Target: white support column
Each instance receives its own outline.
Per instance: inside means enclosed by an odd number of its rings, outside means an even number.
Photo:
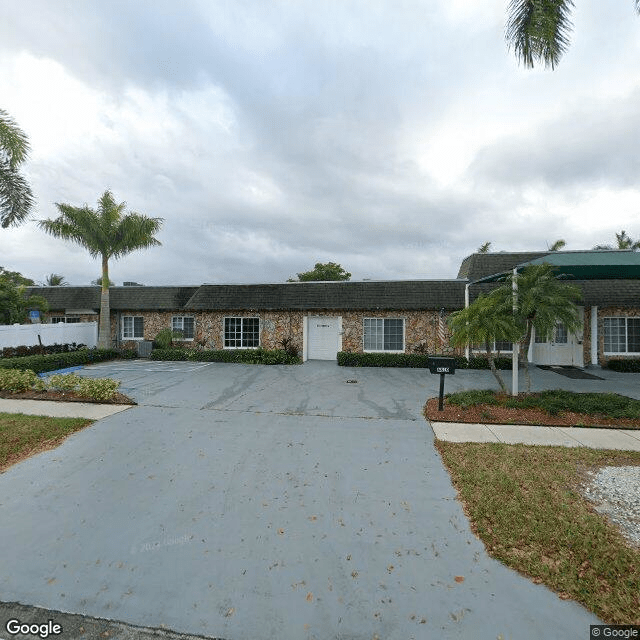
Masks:
[[[512,396],[518,396],[518,365],[519,345],[517,342],[513,342],[512,353]],[[513,268],[512,288],[513,296],[513,309],[515,314],[517,303],[517,268]]]
[[[466,283],[465,288],[465,309],[469,307],[469,289],[470,283]],[[465,356],[468,362],[470,355],[470,346],[468,342],[465,347]]]
[[[591,357],[591,365],[596,366],[598,365],[598,344],[599,340],[598,333],[598,306],[591,306],[591,341],[590,345]]]

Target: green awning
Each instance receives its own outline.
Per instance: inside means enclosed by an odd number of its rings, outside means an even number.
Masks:
[[[549,264],[554,267],[558,277],[565,279],[586,280],[611,279],[640,279],[640,252],[628,251],[593,251],[555,252],[518,265],[514,267],[519,271],[530,265]],[[503,279],[513,271],[509,271],[476,280],[473,284],[484,282],[495,282]]]

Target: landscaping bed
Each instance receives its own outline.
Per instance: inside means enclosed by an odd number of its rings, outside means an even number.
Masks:
[[[62,391],[50,390],[44,391],[30,390],[19,392],[13,392],[0,390],[0,398],[7,399],[20,399],[65,402],[77,402],[101,404],[128,405],[136,405],[137,403],[129,397],[117,391],[112,398],[103,400],[98,400],[86,397],[71,391]]]
[[[487,390],[461,392],[445,396],[444,411],[438,411],[438,397],[428,400],[424,409],[424,415],[429,420],[441,422],[558,426],[640,429],[640,401],[615,394],[593,393],[577,393],[556,390],[537,393],[521,393],[516,397],[508,396]]]

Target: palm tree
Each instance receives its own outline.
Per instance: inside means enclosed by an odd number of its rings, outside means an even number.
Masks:
[[[509,48],[514,50],[517,60],[524,63],[525,67],[534,68],[534,62],[544,62],[545,66],[555,68],[569,44],[569,37],[572,27],[570,12],[574,5],[573,0],[511,0],[508,9],[508,17],[506,29],[506,38]],[[636,9],[640,14],[640,0],[635,0]]]
[[[46,277],[45,282],[46,286],[56,287],[59,286],[67,286],[68,283],[63,275],[52,273]]]
[[[485,242],[477,249],[477,253],[479,253],[484,254],[489,253],[492,242]]]
[[[485,349],[491,372],[495,378],[504,394],[508,393],[507,388],[495,364],[495,355],[493,347],[495,341],[504,340],[513,341],[518,339],[521,334],[521,328],[515,320],[512,313],[512,302],[506,299],[495,290],[487,295],[480,295],[469,307],[451,314],[447,320],[452,332],[451,342],[453,346],[464,347],[470,344],[481,345]]]
[[[99,199],[97,211],[90,209],[87,205],[76,207],[66,204],[56,203],[60,216],[56,219],[39,220],[39,226],[55,237],[70,240],[86,248],[93,258],[100,256],[102,263],[102,280],[98,348],[109,348],[111,343],[109,292],[109,258],[117,259],[136,250],[156,246],[161,244],[154,236],[160,229],[164,219],[148,217],[137,213],[124,214],[126,203],[116,203],[111,192],[107,189]]]
[[[566,241],[563,239],[557,239],[552,245],[548,247],[548,250],[552,252],[556,252],[562,250],[566,245]]]
[[[625,230],[621,230],[621,233],[615,233],[617,246],[615,247],[609,244],[597,245],[592,248],[595,250],[615,250],[616,248],[619,250],[636,250],[640,249],[640,241],[633,241],[633,239],[627,235]]]
[[[531,381],[528,365],[528,354],[533,328],[537,335],[550,335],[558,323],[562,323],[570,333],[580,328],[578,309],[575,303],[582,295],[577,287],[557,279],[552,264],[531,265],[515,276],[511,274],[502,286],[495,290],[494,294],[506,304],[513,304],[513,279],[516,278],[517,288],[514,317],[521,329],[520,336],[520,361],[524,368],[527,381],[527,390],[530,390]]]
[[[16,226],[24,221],[29,214],[34,202],[31,189],[27,181],[18,170],[20,165],[26,160],[29,150],[29,144],[26,136],[6,111],[0,109],[0,224],[2,228]]]

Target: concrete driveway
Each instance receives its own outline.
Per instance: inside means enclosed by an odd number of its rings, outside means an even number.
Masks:
[[[564,600],[490,559],[469,528],[449,478],[433,446],[433,431],[420,415],[423,402],[437,391],[437,377],[420,370],[338,368],[335,363],[313,362],[291,368],[225,364],[128,362],[99,364],[84,371],[85,375],[117,377],[123,381],[123,391],[137,398],[139,406],[100,421],[68,439],[61,448],[33,457],[0,475],[0,599],[231,640],[470,638],[584,638],[597,619],[577,604]],[[462,372],[447,380],[448,391],[460,385],[479,388],[491,386],[487,372]]]

